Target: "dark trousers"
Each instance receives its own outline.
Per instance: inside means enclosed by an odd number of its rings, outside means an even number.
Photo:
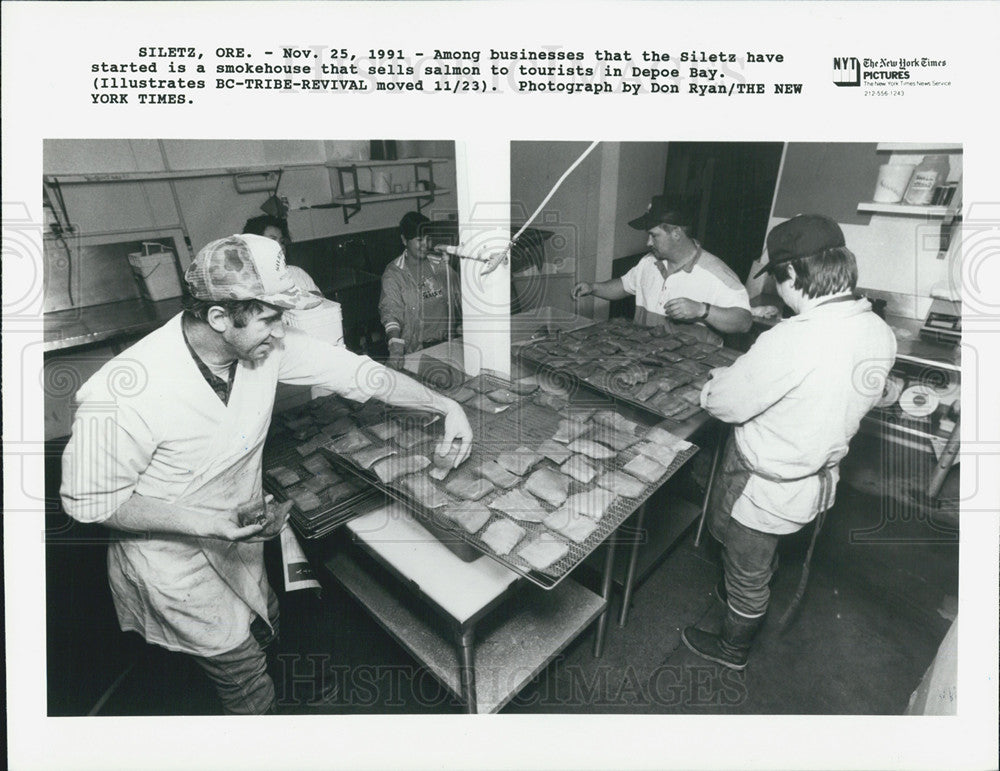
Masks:
[[[734,520],[731,515],[734,504],[745,488],[751,474],[739,457],[734,438],[730,436],[714,483],[709,502],[708,519],[709,530],[722,545],[722,560],[729,607],[739,615],[751,618],[761,617],[766,613],[770,596],[769,584],[778,566],[777,544],[779,535],[754,530]]]
[[[271,627],[256,614],[249,628],[247,637],[237,648],[218,655],[206,657],[193,657],[211,679],[222,702],[224,711],[229,714],[266,714],[276,712],[275,686],[267,670],[267,658],[265,649],[277,639],[279,619],[278,601],[274,592],[269,590],[268,601],[268,613]]]

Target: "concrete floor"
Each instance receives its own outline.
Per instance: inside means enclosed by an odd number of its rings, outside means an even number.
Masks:
[[[611,623],[603,658],[592,657],[593,632],[588,630],[504,709],[511,713],[901,714],[950,624],[958,589],[957,517],[946,509],[931,506],[919,496],[927,463],[898,476],[883,461],[883,450],[877,443],[860,439],[845,466],[837,502],[817,543],[808,588],[796,619],[782,632],[777,621],[795,592],[811,529],[782,540],[781,565],[773,586],[771,611],[744,673],[734,673],[694,657],[680,643],[680,630],[688,624],[717,629],[723,610],[711,591],[720,574],[718,554],[710,538],[695,548],[692,528],[637,589],[626,628]],[[182,656],[158,649],[117,628],[101,567],[103,546],[79,544],[50,545],[49,714],[211,714],[218,711],[214,694],[199,670]],[[461,712],[461,705],[376,625],[362,608],[329,583],[320,598],[308,591],[282,597],[282,636],[276,671],[282,711],[295,714],[384,714]],[[86,564],[86,574],[60,584],[65,570]],[[578,580],[596,589],[597,576],[583,572]],[[616,592],[610,608],[616,619],[622,597]],[[953,496],[957,479],[950,479],[944,497]],[[323,697],[333,682],[340,688],[336,695]],[[65,616],[51,612],[65,606]]]

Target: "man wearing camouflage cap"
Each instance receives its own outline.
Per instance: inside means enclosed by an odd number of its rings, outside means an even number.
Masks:
[[[283,310],[312,308],[321,298],[301,292],[288,274],[280,244],[257,235],[234,235],[205,245],[186,271],[185,310],[103,367],[79,389],[72,436],[63,457],[62,502],[68,515],[82,522],[101,522],[122,535],[108,546],[109,580],[121,628],[141,633],[148,642],[192,655],[214,682],[226,712],[252,714],[275,711],[275,692],[262,647],[274,638],[278,606],[263,569],[263,541],[280,533],[288,507],[264,505],[261,481],[262,454],[278,382],[323,386],[358,402],[375,397],[387,403],[436,411],[444,416],[444,448],[461,441],[456,465],[467,457],[473,432],[460,405],[368,359],[282,324]],[[246,511],[256,514],[247,525]]]
[[[751,349],[729,367],[714,370],[701,393],[701,405],[716,418],[735,425],[710,496],[708,514],[709,531],[722,545],[724,580],[717,592],[728,606],[721,632],[715,635],[690,626],[681,633],[684,644],[697,655],[736,670],[745,668],[752,641],[762,625],[770,600],[769,584],[777,565],[776,549],[779,536],[795,532],[816,519],[813,545],[825,511],[833,505],[840,462],[864,415],[878,402],[888,372],[895,359],[896,341],[888,325],[872,312],[869,302],[854,295],[858,277],[857,264],[836,221],[822,215],[799,215],[774,227],[767,237],[768,264],[757,274],[771,271],[783,302],[796,314],[761,335]],[[798,591],[790,609],[801,599],[812,550],[810,546]]]

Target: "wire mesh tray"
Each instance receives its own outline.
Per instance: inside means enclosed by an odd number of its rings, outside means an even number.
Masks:
[[[538,379],[544,386],[551,383],[554,389],[572,390],[580,382],[614,399],[679,424],[700,413],[699,393],[713,366],[727,366],[739,356],[738,352],[698,341],[695,337],[684,333],[669,337],[657,337],[646,329],[612,321],[564,335],[560,333],[531,341],[520,347],[518,354],[520,359],[536,368]],[[666,389],[654,389],[652,384],[668,382],[673,386]],[[638,398],[645,390],[646,398]]]
[[[619,496],[598,522],[596,529],[580,544],[548,530],[542,523],[522,521],[490,508],[490,518],[471,534],[433,508],[423,505],[398,483],[413,476],[426,475],[426,471],[419,471],[388,484],[383,483],[376,474],[341,456],[328,446],[322,449],[339,468],[354,475],[404,505],[426,524],[444,542],[455,540],[471,546],[544,589],[553,588],[603,542],[699,449],[686,441],[658,481],[643,485],[641,494],[628,498]],[[496,414],[467,411],[474,430],[473,450],[469,459],[450,474],[460,474],[465,468],[470,472],[483,461],[495,459],[500,453],[525,448],[532,452],[555,434],[561,419],[567,416],[524,396],[507,410]],[[544,570],[536,570],[518,554],[517,550],[544,533],[550,533],[568,547],[566,554]],[[480,537],[492,523],[507,518],[527,532],[508,555],[496,554]],[[569,495],[597,489],[596,479],[604,472],[619,471],[638,454],[634,446],[623,450],[611,459],[590,461],[599,472],[589,484],[570,479]],[[603,425],[589,424],[579,438],[599,441],[609,429]],[[423,483],[434,485],[441,497],[456,507],[465,502],[444,492],[445,480],[439,486],[428,477]],[[497,488],[477,502],[488,505],[510,490]],[[429,456],[440,436],[430,438],[418,448]],[[558,471],[559,465],[545,457],[534,468],[547,467]],[[636,446],[641,442],[650,429],[635,427]],[[539,500],[539,508],[549,513],[558,508]],[[522,479],[515,489],[524,489]],[[417,451],[417,446],[406,449],[411,453]],[[503,382],[499,377],[491,381]]]

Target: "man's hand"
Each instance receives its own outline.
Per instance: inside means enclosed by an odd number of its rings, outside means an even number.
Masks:
[[[452,467],[457,467],[467,459],[471,453],[471,444],[473,436],[472,428],[462,407],[456,402],[450,400],[451,404],[445,414],[444,429],[444,436],[434,452],[441,456],[446,456],[451,451],[453,443],[458,440],[460,445]]]
[[[290,500],[275,505],[273,499],[265,504],[264,512],[266,519],[262,529],[258,534],[261,539],[268,540],[278,535],[287,521],[289,514],[294,502]]]
[[[692,321],[697,320],[703,317],[708,306],[706,303],[692,300],[688,298],[675,298],[668,301],[664,306],[665,316],[668,318],[679,321]]]
[[[395,339],[389,341],[388,346],[390,355],[386,365],[401,372],[404,369],[405,357],[405,341]]]
[[[574,286],[571,292],[572,299],[576,300],[591,295],[593,292],[593,287],[590,283],[584,282],[580,282]]]
[[[247,541],[260,535],[266,526],[266,518],[261,518],[253,514],[254,510],[260,512],[259,507],[255,509],[251,507],[232,511],[214,511],[206,514],[199,536],[227,541]]]

